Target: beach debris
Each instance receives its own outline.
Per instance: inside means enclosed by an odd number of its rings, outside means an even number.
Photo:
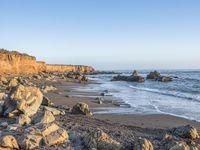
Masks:
[[[17,116],[20,114],[24,114],[28,116],[33,116],[38,110],[42,102],[43,96],[43,95],[39,89],[35,87],[29,86],[30,87],[26,87],[22,85],[18,85],[17,87],[13,87],[11,91],[5,101],[3,105],[3,111],[4,109],[3,116],[14,117],[12,116]]]
[[[78,102],[74,107],[73,105],[72,112],[74,114],[80,114],[88,116],[92,116],[93,115],[91,111],[90,112],[89,107],[86,103],[80,102]]]
[[[154,150],[152,143],[147,139],[145,138],[139,138],[139,140],[138,138],[136,142],[135,140],[134,146],[134,150]]]
[[[87,134],[84,138],[83,141],[84,139],[84,144],[86,147],[87,148],[91,150],[93,149],[112,150],[120,150],[122,146],[120,143],[113,139],[106,133],[102,130],[98,128],[96,130],[92,132]]]
[[[195,139],[199,138],[199,133],[198,135],[197,129],[190,125],[185,125],[187,126],[182,126],[172,129],[171,131],[174,135],[179,136],[183,138]]]
[[[10,135],[5,135],[1,137],[0,140],[0,150],[4,150],[4,148],[7,149],[5,148],[10,149],[19,149],[19,146],[17,141],[14,136]]]
[[[135,70],[131,76],[126,76],[118,75],[113,77],[111,81],[122,81],[137,82],[144,82],[145,81],[144,77],[138,75],[140,74],[136,71]]]

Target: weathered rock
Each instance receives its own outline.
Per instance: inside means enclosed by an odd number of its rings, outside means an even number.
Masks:
[[[50,111],[53,115],[57,116],[55,115],[64,115],[66,113],[64,111],[58,110],[58,109],[46,106],[44,106],[43,109],[45,111]]]
[[[57,88],[53,86],[44,86],[46,87],[42,87],[42,91],[45,93],[48,93],[49,91],[53,91],[57,90]]]
[[[22,125],[26,125],[31,123],[31,120],[27,115],[23,114],[19,114],[21,115],[17,118],[16,123]]]
[[[42,105],[47,106],[53,106],[54,104],[53,103],[48,97],[44,96],[43,97]]]
[[[153,146],[151,142],[145,138],[141,139],[138,139],[134,144],[134,150],[154,150]]]
[[[132,76],[139,76],[139,74],[135,69],[134,72],[133,71]]]
[[[0,95],[0,100],[3,100],[6,96],[6,94],[1,92]]]
[[[181,142],[177,144],[168,150],[191,150],[189,146],[185,143],[183,142]]]
[[[12,88],[12,89],[4,103],[3,107],[4,109],[3,115],[6,116],[12,117],[20,114],[24,114],[30,117],[31,116],[33,116],[38,110],[42,102],[43,96],[43,95],[38,88],[34,87],[24,87],[23,85],[19,85],[19,86]]]
[[[41,111],[43,112],[39,112],[35,115],[37,116],[34,116],[33,121],[34,124],[39,123],[47,124],[52,122],[55,121],[55,118],[53,114],[49,111]]]
[[[138,74],[135,70],[131,76],[120,76],[122,75],[114,76],[112,80],[113,81],[121,81],[136,82],[144,82],[145,81],[144,77],[138,75]]]
[[[89,109],[88,105],[86,103],[80,102],[78,103],[74,106],[73,105],[72,112],[72,113],[76,114],[80,114],[88,116],[92,116],[92,113]]]
[[[148,79],[156,80],[161,76],[159,72],[155,71],[154,72],[150,72],[147,76],[147,80]]]
[[[199,138],[199,133],[198,135],[197,129],[189,125],[185,125],[187,126],[182,126],[172,129],[171,131],[174,135],[179,136],[183,138],[186,138],[195,139]]]
[[[8,82],[8,81],[4,76],[0,76],[0,83],[5,84],[9,83]]]
[[[19,149],[19,146],[16,139],[14,139],[16,138],[11,135],[6,135],[2,137],[1,136],[0,142],[0,146],[1,146],[5,148],[15,149]]]
[[[120,143],[113,139],[107,134],[101,130],[99,129],[98,129],[94,131],[93,132],[86,135],[83,140],[84,140],[84,144],[88,150],[89,149],[92,150],[92,149],[105,150],[120,150],[122,146]]]
[[[37,148],[41,146],[50,146],[58,144],[61,144],[67,141],[68,139],[68,133],[63,129],[58,126],[54,123],[49,123],[51,124],[38,124],[27,129],[26,130],[25,132],[19,139],[20,142],[19,143],[20,147],[24,149],[32,149]]]
[[[61,128],[59,128],[59,129],[51,133],[43,138],[44,145],[47,146],[51,146],[57,144],[65,143],[68,139],[69,137],[67,131]]]
[[[15,78],[14,78],[10,80],[9,83],[9,87],[16,87],[18,84],[18,80]]]

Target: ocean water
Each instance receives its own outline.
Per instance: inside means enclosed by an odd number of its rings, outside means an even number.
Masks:
[[[115,108],[103,109],[98,113],[107,113],[142,114],[158,114],[160,113],[165,114],[169,114],[183,117],[188,118],[194,120],[200,121],[200,71],[196,70],[171,70],[173,71],[160,70],[159,72],[163,75],[174,76],[179,77],[171,82],[164,82],[166,83],[155,81],[147,80],[143,83],[137,83],[121,81],[116,81],[114,82],[110,81],[115,74],[111,74],[91,75],[90,78],[97,81],[102,84],[98,86],[89,87],[94,90],[108,90],[110,95],[112,95],[118,99],[122,100],[129,104],[130,104],[131,108]],[[146,77],[150,71],[141,71],[143,70],[137,72],[139,72],[141,76]],[[118,71],[123,73],[123,75],[129,75],[133,72],[129,71]]]

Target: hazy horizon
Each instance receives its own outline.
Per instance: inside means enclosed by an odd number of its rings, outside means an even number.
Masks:
[[[48,0],[32,0],[28,1],[23,0],[19,1],[1,1],[0,16],[2,21],[0,25],[1,36],[0,37],[0,47],[11,50],[15,50],[35,56],[39,60],[55,64],[72,64],[89,65],[101,70],[158,69],[200,69],[200,8],[200,1],[196,0],[191,1],[185,0],[174,0],[162,1],[156,0],[150,1],[146,0],[142,1],[135,1],[129,0],[125,1],[115,0],[108,0],[95,1],[89,0],[83,1],[79,0],[73,1],[58,0],[60,1]]]

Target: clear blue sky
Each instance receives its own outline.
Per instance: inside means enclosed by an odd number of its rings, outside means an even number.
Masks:
[[[0,0],[0,47],[12,50],[16,49],[29,54],[36,56],[38,60],[43,60],[49,63],[78,64],[92,65],[98,69],[190,69],[200,69],[200,0],[105,0]]]

